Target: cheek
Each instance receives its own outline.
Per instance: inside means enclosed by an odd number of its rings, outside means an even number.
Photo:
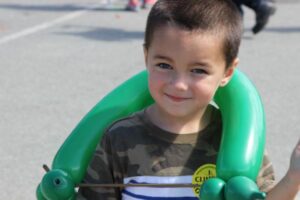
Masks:
[[[157,89],[162,87],[167,84],[169,77],[167,73],[163,73],[155,72],[151,71],[153,72],[149,72],[148,83],[149,81],[149,89],[154,88],[152,89]]]
[[[161,91],[165,84],[164,77],[161,75],[159,75],[154,73],[149,73],[148,82],[148,84],[149,90],[153,98],[155,98],[160,91]]]
[[[203,101],[207,102],[211,101],[215,93],[217,88],[208,83],[209,84],[199,84],[195,86],[194,91],[194,92],[197,96],[197,98],[201,99]]]

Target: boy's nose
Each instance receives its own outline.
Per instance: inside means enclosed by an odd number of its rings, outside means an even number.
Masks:
[[[174,88],[181,91],[184,91],[188,89],[188,81],[186,77],[178,75],[173,75],[172,79],[171,80],[171,86],[172,84]]]

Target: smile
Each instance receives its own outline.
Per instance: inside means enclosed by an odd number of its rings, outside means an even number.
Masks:
[[[173,95],[167,94],[165,93],[166,96],[170,99],[175,102],[180,102],[185,101],[190,99],[192,98],[186,97],[175,96]]]

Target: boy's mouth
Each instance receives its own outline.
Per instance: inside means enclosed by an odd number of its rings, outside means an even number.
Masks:
[[[180,102],[191,99],[190,97],[183,97],[169,94],[165,93],[166,96],[170,99],[175,102]]]

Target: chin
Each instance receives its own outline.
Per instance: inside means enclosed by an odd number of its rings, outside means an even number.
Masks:
[[[186,111],[187,110],[173,110],[171,111],[166,111],[167,114],[173,117],[180,118],[185,118],[189,116],[192,116],[194,113]]]

